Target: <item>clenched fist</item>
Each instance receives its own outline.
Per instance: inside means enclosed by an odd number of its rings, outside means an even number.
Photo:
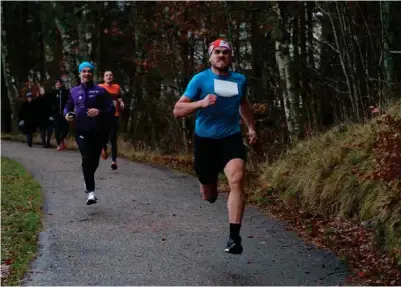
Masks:
[[[71,112],[70,112],[66,114],[65,118],[68,122],[72,122],[75,118],[75,113]]]
[[[208,94],[202,101],[202,107],[205,108],[209,106],[211,106],[215,104],[217,99],[217,96],[213,94]]]

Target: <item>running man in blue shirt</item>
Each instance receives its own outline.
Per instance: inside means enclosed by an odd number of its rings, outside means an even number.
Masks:
[[[200,182],[200,189],[203,199],[212,203],[216,201],[218,194],[217,186],[218,174],[223,171],[228,179],[230,190],[228,201],[228,210],[230,233],[225,251],[234,254],[241,254],[243,250],[241,243],[240,231],[246,200],[243,185],[246,157],[246,153],[241,134],[240,125],[240,115],[247,126],[250,144],[254,144],[257,139],[254,123],[252,110],[247,98],[247,78],[243,75],[229,70],[232,60],[232,49],[230,44],[223,40],[219,39],[211,43],[208,50],[210,58],[211,68],[196,74],[189,83],[183,95],[174,106],[174,116],[179,117],[185,117],[196,111],[194,148],[195,170]]]

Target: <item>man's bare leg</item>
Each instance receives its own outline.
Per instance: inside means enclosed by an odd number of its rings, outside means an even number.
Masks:
[[[200,184],[200,190],[203,199],[212,203],[216,201],[218,196],[217,183],[213,183],[215,184]]]
[[[229,223],[241,224],[244,211],[246,198],[243,189],[243,184],[244,170],[245,164],[242,159],[233,159],[229,161],[224,170],[229,183],[230,191],[228,202],[228,207]]]
[[[230,192],[227,205],[228,205],[228,212],[230,228],[230,237],[225,251],[231,253],[238,254],[242,253],[242,248],[240,234],[239,236],[245,205],[246,197],[243,188],[243,182],[245,163],[242,159],[231,159],[227,164],[224,170],[226,176],[230,187]]]

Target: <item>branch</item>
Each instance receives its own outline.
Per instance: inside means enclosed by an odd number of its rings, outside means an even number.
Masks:
[[[316,42],[328,45],[331,49],[332,47],[332,50],[338,54],[340,53],[338,49],[336,49],[333,45],[328,42],[323,40],[319,40],[315,37],[314,36],[314,41],[316,41]]]

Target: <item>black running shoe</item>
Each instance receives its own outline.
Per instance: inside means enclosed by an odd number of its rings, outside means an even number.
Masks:
[[[213,203],[217,200],[218,196],[218,192],[216,192],[216,194],[212,197],[207,200],[211,203]]]
[[[235,239],[230,236],[229,241],[228,239],[227,245],[225,249],[225,252],[233,254],[241,254],[243,250],[243,248],[241,244],[241,237],[235,238]]]
[[[113,170],[117,170],[117,168],[118,168],[116,163],[114,161],[111,165],[111,169]]]

